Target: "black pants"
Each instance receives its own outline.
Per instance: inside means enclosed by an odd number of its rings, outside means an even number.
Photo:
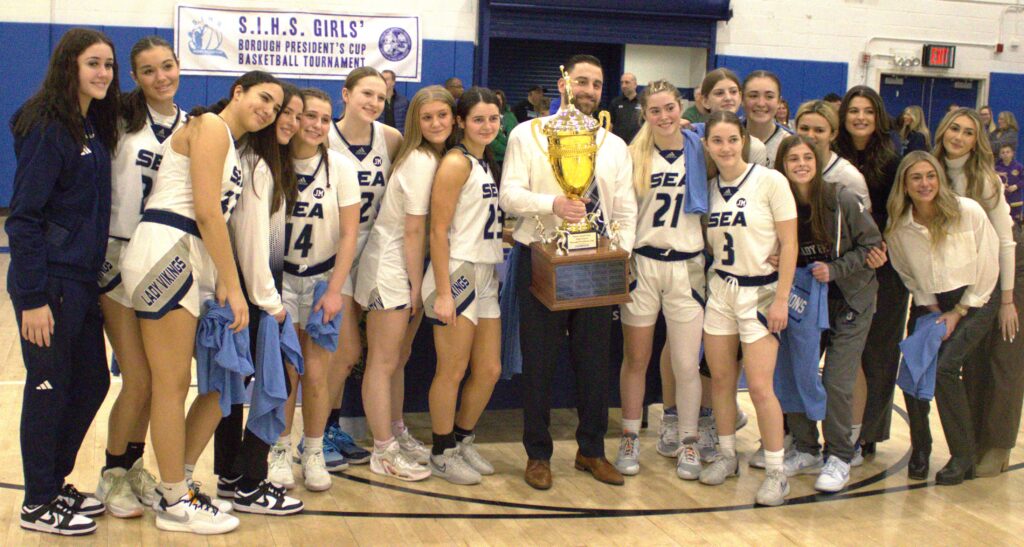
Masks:
[[[995,324],[999,303],[998,295],[994,295],[983,308],[971,308],[967,315],[960,320],[952,335],[940,346],[937,365],[935,397],[944,433],[951,455],[958,457],[973,458],[975,454],[975,430],[971,416],[971,409],[965,384],[961,376],[976,348],[985,341]],[[929,402],[917,399],[905,393],[905,400],[910,419],[911,441],[914,450],[930,452],[932,438],[930,431],[928,415],[930,408]],[[963,295],[963,288],[937,295],[940,309],[951,310]],[[926,308],[915,307],[911,314],[911,327],[917,318],[930,312]]]
[[[244,427],[243,421],[244,407],[240,404],[232,406],[231,413],[222,419],[216,430],[214,438],[214,473],[222,477],[242,477],[246,479],[262,481],[268,477],[268,455],[271,447],[256,435]],[[250,346],[255,363],[255,352],[259,325],[260,309],[251,307],[248,315],[256,320],[250,320]],[[292,387],[285,371],[285,379],[289,395]],[[246,379],[247,384],[251,381],[251,377]]]
[[[47,288],[47,299],[55,322],[50,347],[39,347],[21,338],[21,346],[26,372],[20,428],[21,451],[25,481],[25,505],[47,504],[59,494],[66,478],[73,470],[77,454],[87,432],[108,391],[109,381],[102,326],[103,320],[95,281],[78,281],[50,276]],[[15,310],[20,331],[21,310]]]
[[[523,356],[524,424],[523,444],[530,459],[550,460],[553,450],[553,444],[549,429],[553,377],[558,367],[563,345],[568,337],[570,362],[576,381],[575,399],[579,420],[576,437],[581,453],[587,457],[604,457],[604,436],[608,429],[609,349],[613,307],[609,306],[557,312],[549,311],[529,290],[532,275],[531,254],[528,248],[523,248],[517,266],[516,279],[520,312],[520,342]]]
[[[887,263],[876,271],[879,287],[877,297],[878,306],[874,315],[862,356],[862,365],[867,385],[867,399],[862,423],[861,442],[880,442],[888,439],[891,425],[892,407],[900,354],[899,343],[902,339],[907,322],[907,309],[909,293],[891,265]]]
[[[1004,340],[998,322],[985,343],[980,346],[972,363],[972,368],[964,372],[977,435],[977,445],[981,452],[992,448],[1011,449],[1016,445],[1021,419],[1024,396],[1024,333],[1019,332],[1012,341]],[[1014,296],[1019,322],[1024,326],[1024,241],[1019,225],[1015,231],[1016,247],[1016,275]],[[1001,299],[999,286],[991,298]]]

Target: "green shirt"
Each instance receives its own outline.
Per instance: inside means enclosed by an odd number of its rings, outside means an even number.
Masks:
[[[707,120],[707,115],[702,113],[697,109],[696,105],[692,105],[687,109],[685,110],[682,116],[685,119],[693,123],[703,123]]]

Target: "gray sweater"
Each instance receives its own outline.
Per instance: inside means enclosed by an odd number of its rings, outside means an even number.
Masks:
[[[864,312],[875,300],[878,287],[875,271],[865,264],[866,253],[872,248],[881,246],[882,236],[870,213],[861,200],[852,190],[839,186],[834,186],[837,200],[826,209],[826,219],[836,230],[834,237],[837,243],[832,250],[833,260],[827,263],[830,278],[839,287],[843,297],[849,306],[859,313]]]

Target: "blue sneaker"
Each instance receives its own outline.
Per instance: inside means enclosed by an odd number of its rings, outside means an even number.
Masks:
[[[340,424],[334,423],[329,426],[325,431],[324,439],[325,455],[327,452],[327,446],[331,445],[333,449],[342,454],[349,464],[364,464],[368,463],[371,457],[371,453],[356,444],[352,437],[341,429]]]
[[[348,468],[349,462],[347,458],[335,448],[335,443],[327,442],[326,437],[323,443],[323,452],[325,467],[328,472],[333,472],[342,471]],[[303,443],[301,440],[298,445],[297,455],[293,458],[296,463],[301,463],[301,456],[303,452]]]

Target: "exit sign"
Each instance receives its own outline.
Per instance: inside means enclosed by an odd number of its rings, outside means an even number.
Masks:
[[[931,44],[923,46],[922,63],[924,67],[949,68],[954,68],[955,58],[955,46],[951,45],[936,45]]]

